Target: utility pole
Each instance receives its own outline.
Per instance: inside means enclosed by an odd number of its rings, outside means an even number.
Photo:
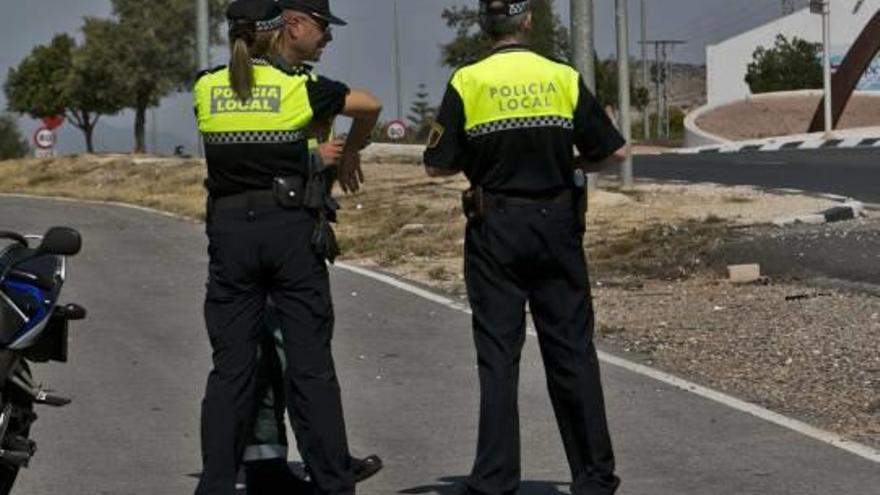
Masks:
[[[616,0],[617,40],[619,124],[624,138],[627,143],[627,149],[626,158],[621,167],[622,187],[627,188],[632,187],[633,183],[631,132],[630,66],[628,16],[628,0]]]
[[[204,70],[208,69],[210,65],[209,28],[209,17],[208,0],[197,0],[196,13],[197,17],[196,21],[197,37],[197,61],[199,70]],[[203,147],[201,141],[201,134],[197,134],[196,145],[196,152],[197,156],[204,157]]]
[[[402,98],[400,56],[399,16],[399,4],[398,0],[393,0],[394,16],[394,27],[393,31],[394,35],[395,79],[397,113],[397,120],[402,120]]]
[[[823,17],[823,81],[825,97],[824,99],[825,129],[826,137],[830,137],[833,129],[832,104],[831,65],[831,59],[830,55],[831,45],[830,0],[825,0],[822,13]]]
[[[571,40],[573,64],[581,74],[587,87],[592,93],[596,94],[595,60],[593,26],[594,26],[593,15],[594,11],[593,0],[571,0],[570,7],[571,23]],[[598,180],[598,174],[592,173],[587,176],[587,191],[595,191]]]
[[[593,29],[593,0],[571,0],[571,40],[573,59],[573,65],[578,69],[590,91],[595,93],[596,89]]]
[[[208,69],[210,64],[209,45],[209,19],[208,0],[197,0],[197,33],[198,69],[203,70]]]
[[[654,43],[655,53],[654,73],[655,83],[656,113],[657,118],[656,129],[656,134],[658,138],[662,137],[662,109],[661,86],[663,79],[661,72],[659,61],[660,61],[660,43]]]
[[[645,42],[647,37],[647,24],[646,1],[641,0],[641,51],[642,73],[642,88],[647,91],[648,87],[648,73],[647,50],[647,46]],[[650,139],[650,121],[648,109],[648,103],[647,101],[642,111],[642,121],[643,139],[647,140]]]
[[[646,45],[653,45],[655,49],[654,80],[657,99],[657,136],[668,138],[670,133],[670,123],[668,103],[669,98],[668,83],[670,73],[669,48],[687,42],[680,40],[650,40],[642,42]]]
[[[830,136],[833,130],[832,103],[831,68],[830,53],[831,47],[830,4],[830,0],[810,0],[810,9],[811,13],[822,15],[823,57],[823,76],[824,98],[824,127],[826,138]],[[861,5],[862,1],[856,4],[856,12]]]

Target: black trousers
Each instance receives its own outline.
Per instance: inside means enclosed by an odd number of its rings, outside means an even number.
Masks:
[[[258,348],[265,328],[263,318],[268,295],[272,297],[280,315],[287,361],[286,380],[289,413],[304,457],[309,465],[319,494],[354,494],[354,485],[349,456],[339,388],[331,352],[333,311],[326,263],[313,252],[310,241],[315,227],[315,218],[305,210],[284,210],[271,204],[252,208],[229,209],[211,208],[207,226],[210,262],[205,309],[205,318],[213,353],[213,369],[209,375],[202,407],[202,435],[203,473],[196,493],[200,495],[231,495],[235,493],[236,474],[252,429],[257,403],[257,374]]]
[[[520,442],[518,408],[519,363],[525,338],[525,303],[529,303],[536,327],[550,395],[573,480],[572,495],[611,495],[620,483],[614,473],[615,463],[607,424],[597,356],[593,341],[594,316],[581,234],[572,208],[562,204],[533,204],[507,207],[489,211],[485,219],[468,225],[465,248],[465,276],[473,317],[473,330],[478,359],[481,396],[477,455],[468,484],[470,493],[485,495],[516,494],[520,484]]]

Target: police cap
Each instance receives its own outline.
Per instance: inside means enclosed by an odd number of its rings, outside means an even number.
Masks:
[[[528,11],[530,6],[530,0],[480,0],[480,14],[486,16],[500,16],[513,17],[524,13]]]
[[[305,13],[311,16],[322,20],[330,24],[343,26],[347,24],[345,21],[337,17],[331,13],[329,5],[329,0],[278,0],[280,8],[294,10]]]
[[[255,31],[267,31],[279,28],[284,24],[281,16],[282,10],[274,0],[235,0],[228,5],[226,12],[226,17],[230,27],[243,26],[251,27]]]

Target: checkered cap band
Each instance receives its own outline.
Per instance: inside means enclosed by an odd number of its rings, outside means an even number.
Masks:
[[[513,17],[525,13],[528,9],[530,4],[530,0],[505,0],[501,1],[495,0],[481,0],[480,7],[480,15],[496,16],[505,15],[509,17]]]
[[[212,145],[251,144],[285,144],[303,141],[307,138],[307,133],[302,130],[297,131],[251,131],[202,133],[205,144]]]
[[[512,17],[524,13],[528,8],[529,0],[525,0],[509,4],[509,11],[508,15]]]
[[[573,121],[574,120],[558,116],[543,116],[539,117],[518,118],[501,120],[475,126],[466,132],[469,138],[473,138],[490,134],[511,130],[539,128],[559,128],[569,130],[573,130],[574,126]]]
[[[256,31],[269,31],[281,28],[284,24],[283,16],[279,16],[272,19],[264,21],[258,21],[255,23],[256,27]]]

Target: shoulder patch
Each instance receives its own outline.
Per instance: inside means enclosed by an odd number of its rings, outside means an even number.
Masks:
[[[429,135],[427,144],[427,148],[430,149],[436,148],[439,144],[445,132],[445,127],[437,122],[431,123],[431,130]]]
[[[219,65],[215,67],[210,69],[203,70],[198,72],[196,77],[195,80],[197,81],[201,78],[207,75],[217,72],[226,68],[228,66],[224,65]]]

